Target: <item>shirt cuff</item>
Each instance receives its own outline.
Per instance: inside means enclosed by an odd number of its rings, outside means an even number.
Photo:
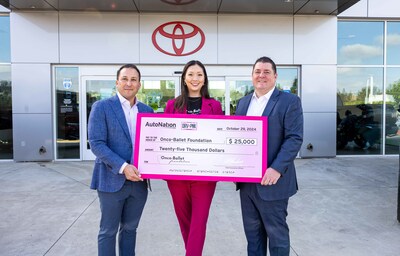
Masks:
[[[123,174],[123,172],[124,168],[129,164],[125,162],[125,164],[124,162],[119,171],[119,174]]]

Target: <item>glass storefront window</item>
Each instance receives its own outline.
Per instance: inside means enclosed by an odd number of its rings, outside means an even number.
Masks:
[[[387,47],[387,64],[390,65],[400,65],[400,22],[388,22],[387,25],[387,37],[386,41]]]
[[[350,154],[354,155],[361,154],[382,154],[382,140],[381,132],[383,116],[383,68],[351,68],[339,67],[338,72],[337,101],[337,155],[343,155]]]
[[[136,97],[142,102],[152,107],[156,113],[163,113],[166,107],[166,103],[169,99],[173,99],[175,96],[175,80],[165,80],[161,79],[147,80],[141,80],[142,85]]]
[[[8,14],[6,17],[4,14],[4,16],[0,14],[0,63],[10,63],[11,61],[10,38],[10,20]]]
[[[384,22],[378,21],[359,22],[357,21],[340,21],[338,24],[338,64],[343,65],[383,65],[383,57],[384,49],[383,44],[384,26]]]
[[[57,159],[80,159],[80,133],[79,104],[79,71],[77,67],[56,67],[55,71],[56,109],[56,145]]]
[[[237,79],[239,80],[231,80],[229,81],[230,99],[230,115],[234,115],[236,110],[237,104],[240,99],[248,94],[253,92],[253,88],[252,81],[250,80],[241,80]]]
[[[396,68],[387,68],[386,83],[386,117],[385,134],[386,138],[385,143],[385,150],[386,154],[398,154],[399,150],[400,142],[400,67]]]
[[[13,159],[13,144],[12,121],[12,110],[11,77],[11,65],[0,65],[0,159]]]
[[[11,54],[10,45],[10,20],[8,14],[4,15],[0,14],[0,64],[0,87],[0,159],[13,159],[13,141],[12,118],[12,109],[11,66],[10,61],[11,63],[10,52]]]
[[[223,112],[225,112],[225,80],[217,81],[219,80],[212,80],[212,78],[209,78],[209,89],[210,97],[211,97],[219,101],[221,104]]]
[[[277,80],[277,88],[278,88],[286,92],[290,92],[290,93],[298,95],[298,68],[277,68],[278,77]]]

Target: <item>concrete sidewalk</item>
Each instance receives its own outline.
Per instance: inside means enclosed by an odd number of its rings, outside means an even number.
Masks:
[[[397,221],[397,198],[399,167],[399,156],[376,156],[372,157],[340,157],[329,159],[321,158],[296,160],[300,191],[290,199],[288,220],[291,231],[291,256],[400,256],[400,225]],[[99,204],[96,192],[89,189],[93,162],[46,162],[42,163],[30,162],[26,163],[0,162],[0,255],[9,256],[63,255],[84,256],[97,255],[97,236],[99,221]],[[183,243],[168,190],[164,180],[152,180],[153,191],[149,196],[138,231],[137,256],[177,256],[184,255]],[[210,213],[204,256],[235,256],[246,255],[246,242],[242,226],[239,198],[239,194],[232,183],[219,182]]]

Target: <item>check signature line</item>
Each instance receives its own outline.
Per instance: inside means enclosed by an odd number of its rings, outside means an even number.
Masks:
[[[213,165],[218,167],[233,168],[255,168],[255,166],[241,166],[237,165],[233,166],[225,165]]]
[[[244,155],[248,156],[257,155],[259,154],[253,153],[225,153],[221,154],[221,152],[187,152],[179,151],[175,152],[165,151],[156,151],[154,150],[150,152],[153,152],[171,154],[177,154],[175,153],[184,154],[213,154],[230,155]],[[149,152],[148,150],[147,152]]]
[[[173,165],[178,165],[193,166],[197,166],[197,164],[188,164],[176,162],[174,162]],[[152,165],[170,165],[172,164],[166,163],[143,163],[141,164]]]

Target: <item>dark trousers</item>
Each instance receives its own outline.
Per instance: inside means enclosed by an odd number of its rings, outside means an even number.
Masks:
[[[115,246],[116,248],[116,235],[118,231],[118,240],[119,256],[135,256],[136,232],[147,198],[147,186],[145,182],[136,182],[126,181],[120,191],[111,193],[98,191],[101,212],[100,229],[98,236],[98,256],[116,256]]]
[[[289,256],[290,250],[289,228],[286,222],[288,202],[288,199],[269,201],[262,200],[259,195],[257,189],[256,184],[246,183],[241,185],[240,194],[242,214],[244,228],[248,244],[247,248],[248,256],[263,256],[267,255],[267,245],[268,245],[270,256]]]

